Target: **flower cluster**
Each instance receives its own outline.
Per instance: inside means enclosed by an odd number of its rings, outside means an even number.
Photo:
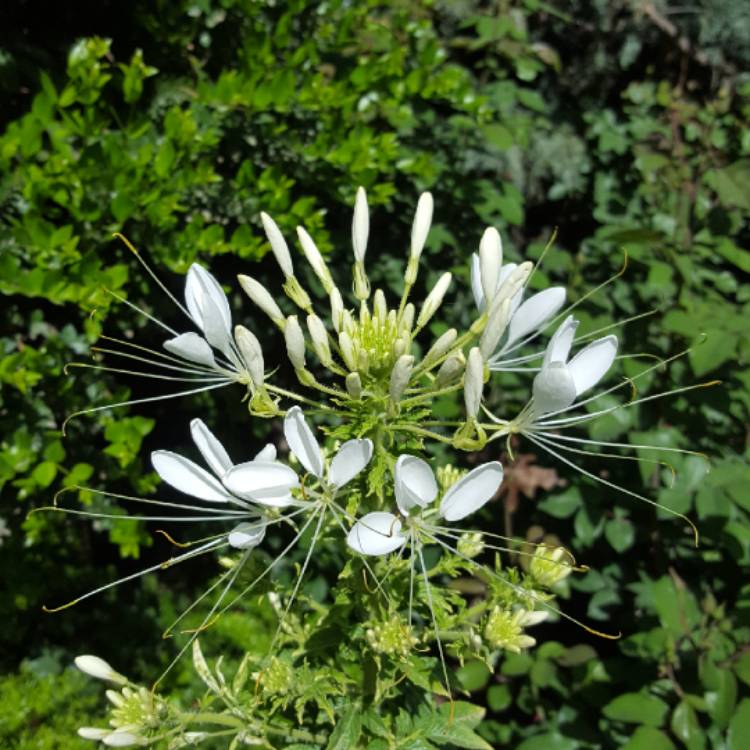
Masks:
[[[206,467],[168,449],[152,452],[151,464],[163,482],[191,499],[185,502],[109,496],[170,509],[158,519],[177,523],[220,522],[221,532],[179,545],[189,549],[142,574],[218,550],[236,551],[239,557],[198,600],[217,590],[214,604],[176,658],[221,614],[267,576],[309,530],[307,550],[285,605],[279,604],[280,623],[273,644],[284,640],[282,627],[321,538],[327,534],[338,537],[349,558],[375,586],[363,639],[380,660],[404,660],[418,644],[436,643],[447,693],[451,692],[441,632],[450,632],[452,654],[477,656],[492,664],[501,650],[518,651],[536,643],[524,630],[556,612],[549,592],[576,567],[565,548],[540,545],[526,553],[517,542],[483,530],[453,526],[485,507],[498,493],[505,471],[499,460],[489,460],[466,472],[447,466],[432,468],[429,445],[433,440],[463,451],[480,451],[505,436],[512,457],[510,438],[520,434],[572,467],[576,464],[564,454],[590,452],[591,440],[558,433],[639,401],[599,410],[580,409],[627,383],[585,397],[609,372],[617,356],[618,340],[612,333],[595,339],[569,357],[576,340],[578,321],[564,310],[566,289],[553,286],[524,298],[533,267],[531,263],[504,263],[500,234],[488,227],[470,263],[471,287],[478,311],[464,332],[451,327],[432,341],[422,341],[450,288],[453,275],[442,273],[421,304],[411,301],[434,210],[430,193],[421,195],[413,221],[402,296],[390,307],[383,289],[372,290],[365,266],[370,218],[364,189],[357,190],[352,227],[354,309],[348,307],[322,254],[303,227],[296,228],[301,251],[328,297],[322,313],[297,276],[287,242],[273,219],[262,213],[262,225],[283,276],[283,292],[298,312],[286,315],[270,291],[249,275],[238,276],[242,289],[283,335],[287,358],[303,391],[299,393],[274,384],[259,338],[242,324],[233,327],[227,295],[208,270],[194,263],[186,276],[184,305],[170,295],[197,330],[180,333],[136,307],[169,333],[161,352],[119,340],[120,349],[98,347],[98,351],[154,367],[137,375],[191,383],[191,388],[144,400],[175,397],[238,383],[246,389],[250,415],[266,418],[282,417],[285,442],[294,461],[279,460],[277,447],[269,443],[249,461],[235,464],[220,441],[200,418],[190,422],[191,438]],[[115,730],[82,729],[80,734],[110,745],[147,743],[159,721],[160,708],[95,657],[81,657],[84,672],[125,685],[112,697]],[[533,374],[528,403],[510,420],[492,414],[485,386],[494,371],[525,371]],[[249,556],[263,543],[270,526],[293,536],[259,575],[227,602],[227,598]],[[442,592],[439,581],[464,572],[476,576],[485,583],[484,603],[472,607]],[[431,411],[434,399],[451,393],[463,400],[464,416],[458,423],[441,419]],[[508,550],[530,557],[527,575],[485,562],[485,555]],[[329,440],[320,442],[300,405],[321,421]],[[140,575],[134,574],[84,594],[78,601]],[[273,655],[268,680],[287,662]],[[556,326],[545,348],[535,343],[550,326]],[[439,554],[426,563],[428,546]],[[595,481],[610,482],[580,469]],[[169,631],[193,609],[191,604]]]

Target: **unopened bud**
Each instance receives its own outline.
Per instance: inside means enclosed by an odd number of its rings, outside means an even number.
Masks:
[[[423,359],[422,366],[428,368],[434,363],[438,361],[451,349],[457,338],[457,330],[452,328],[441,335],[435,342]]]
[[[127,684],[127,678],[117,672],[104,660],[99,657],[92,655],[80,655],[74,659],[75,666],[84,673],[97,679],[108,681],[120,684]]]
[[[326,293],[330,295],[334,285],[329,269],[313,240],[303,227],[299,226],[297,228],[298,238],[306,258],[311,267],[323,286]]]
[[[387,319],[388,311],[384,293],[381,289],[377,289],[374,294],[373,299],[373,312],[374,316],[381,321],[385,321]]]
[[[460,358],[456,356],[451,356],[446,359],[439,369],[435,380],[435,384],[438,389],[443,388],[449,385],[459,378],[464,368],[464,364]]]
[[[358,361],[351,338],[346,331],[342,331],[339,335],[339,345],[342,357],[348,369],[353,371],[357,369]]]
[[[362,301],[366,300],[369,296],[370,292],[370,284],[363,263],[359,261],[354,263],[353,276],[353,290],[356,298]]]
[[[350,372],[345,379],[345,384],[347,392],[351,397],[352,399],[359,400],[362,394],[362,385],[360,375],[356,372]]]
[[[360,186],[357,191],[353,216],[352,231],[352,242],[355,259],[358,264],[362,264],[365,257],[369,232],[369,214],[365,189]]]
[[[326,368],[330,368],[333,363],[329,344],[327,331],[321,319],[314,314],[307,316],[307,325],[311,338],[314,350],[320,361]]]
[[[482,356],[485,360],[489,359],[496,350],[500,340],[506,330],[511,314],[511,298],[507,298],[499,305],[493,307],[480,340],[480,349]]]
[[[260,388],[264,381],[264,360],[261,346],[256,336],[248,329],[241,325],[237,325],[234,330],[235,340],[243,361],[246,367],[254,388]]]
[[[403,337],[398,337],[394,342],[392,347],[392,351],[393,357],[397,359],[407,352],[407,342]]]
[[[482,396],[484,375],[484,361],[479,347],[474,347],[469,352],[464,380],[464,398],[467,416],[467,419],[475,419],[479,411]]]
[[[541,585],[550,588],[568,576],[572,570],[572,558],[564,547],[553,548],[545,545],[540,545],[535,551],[530,564],[530,572],[533,578]]]
[[[432,196],[429,192],[425,192],[420,195],[418,202],[412,227],[411,235],[410,258],[418,261],[423,249],[431,224],[433,212],[433,200]]]
[[[250,299],[278,326],[283,329],[284,323],[284,316],[273,298],[264,286],[251,277],[241,274],[237,276],[241,286]]]
[[[493,227],[489,227],[485,231],[480,242],[479,254],[480,266],[480,279],[486,306],[490,305],[497,292],[499,276],[502,263],[502,242],[498,231]]]
[[[337,287],[334,287],[330,293],[330,302],[332,322],[334,329],[337,333],[341,331],[343,324],[343,319],[344,307],[342,297]]]
[[[284,330],[284,335],[288,357],[296,371],[305,368],[305,341],[303,332],[296,316],[292,315],[287,318]]]
[[[91,727],[82,727],[77,730],[77,734],[84,739],[96,740],[100,740],[112,733],[111,729]]]
[[[291,258],[288,246],[282,234],[274,220],[267,213],[261,212],[261,218],[264,229],[271,246],[274,255],[285,277],[292,276],[294,272]]]
[[[423,328],[439,308],[451,282],[452,276],[450,272],[445,272],[440,278],[431,291],[425,301],[417,319],[417,324],[418,328]]]
[[[413,326],[415,314],[415,308],[412,303],[408,303],[404,308],[401,318],[399,329],[401,333],[408,336],[411,332]]]
[[[136,745],[140,745],[144,744],[144,740],[137,735],[130,732],[116,730],[102,738],[102,743],[107,746],[112,747],[130,747]]]
[[[408,384],[414,365],[414,357],[411,355],[401,355],[395,364],[391,373],[389,389],[389,395],[392,401],[396,404],[400,400]]]
[[[499,290],[497,290],[496,303],[500,303],[503,299],[508,298],[512,299],[518,291],[525,283],[533,269],[533,265],[529,260],[519,264],[503,283]]]

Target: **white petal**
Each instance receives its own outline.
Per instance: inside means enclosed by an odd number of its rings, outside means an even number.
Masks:
[[[171,353],[186,360],[207,366],[213,368],[217,367],[211,347],[203,337],[194,332],[188,332],[180,335],[163,343],[163,347]]]
[[[474,469],[452,486],[445,494],[440,504],[440,514],[446,521],[453,521],[460,520],[474,512],[484,505],[495,495],[503,480],[503,468],[500,462],[489,462]]]
[[[405,454],[400,456],[396,463],[394,472],[396,501],[399,508],[404,514],[408,514],[410,509],[416,506],[425,507],[431,503],[437,495],[438,491],[437,483],[432,470],[427,462],[417,457]]]
[[[478,253],[473,253],[471,260],[471,283],[472,291],[477,308],[481,313],[484,309],[485,305],[484,295],[481,284],[480,261]]]
[[[357,191],[353,216],[352,231],[352,239],[353,249],[356,261],[362,263],[365,257],[369,232],[369,213],[365,191],[363,187],[359,187]]]
[[[406,543],[407,538],[400,534],[402,522],[394,514],[386,512],[372,512],[364,516],[354,524],[347,537],[347,543],[351,549],[365,555],[383,555],[394,551]]]
[[[337,488],[343,487],[365,468],[372,458],[373,446],[371,439],[353,439],[344,443],[332,461],[329,470],[329,481]]]
[[[193,419],[190,424],[192,438],[206,462],[218,477],[222,478],[233,465],[231,460],[223,446],[220,442],[209,429],[201,419]]]
[[[598,382],[610,368],[616,356],[618,347],[618,340],[616,336],[610,335],[593,342],[578,353],[567,365],[575,384],[576,396],[580,395]]]
[[[195,262],[190,268],[186,277],[185,298],[188,310],[192,318],[200,328],[204,330],[204,300],[207,295],[212,299],[224,322],[224,326],[227,330],[231,330],[231,314],[229,305],[226,295],[218,282],[212,274]]]
[[[480,260],[480,279],[486,304],[491,304],[499,287],[498,283],[502,260],[502,242],[498,231],[493,227],[488,227],[485,231],[480,242],[479,256]]]
[[[256,455],[254,459],[256,461],[275,461],[277,456],[277,451],[275,445],[269,443],[259,452]]]
[[[544,355],[543,366],[547,366],[553,362],[566,363],[568,358],[571,347],[579,322],[569,315],[557,329],[551,338]]]
[[[323,459],[320,447],[304,417],[302,410],[297,405],[288,410],[284,420],[284,434],[291,450],[306,470],[319,478],[323,478]]]
[[[229,502],[233,500],[221,483],[204,469],[188,459],[170,451],[161,450],[152,452],[151,457],[152,465],[163,481],[184,493],[209,502]]]
[[[568,365],[558,362],[552,362],[538,373],[534,379],[532,388],[533,398],[533,412],[535,416],[568,408],[576,399],[576,386]]]
[[[296,473],[289,467],[278,462],[270,461],[251,461],[234,466],[227,474],[224,479],[224,484],[230,491],[238,496],[260,504],[276,507],[284,507],[292,503],[291,490],[299,486],[299,480]]]
[[[533,332],[537,330],[557,313],[564,303],[565,299],[565,287],[551,287],[532,296],[519,307],[509,324],[507,346]]]
[[[263,523],[255,524],[248,522],[244,522],[237,525],[228,535],[227,542],[233,547],[239,549],[249,549],[258,545],[264,539],[266,527]]]
[[[203,329],[205,337],[209,344],[221,351],[236,363],[236,358],[232,346],[232,336],[231,321],[227,323],[226,316],[212,295],[208,293],[207,287],[203,286],[205,292],[201,302],[201,310],[203,314]],[[200,283],[203,285],[203,279]]]

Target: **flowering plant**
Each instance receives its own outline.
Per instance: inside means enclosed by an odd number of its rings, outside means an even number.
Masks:
[[[554,286],[524,298],[534,267],[530,262],[504,264],[501,237],[488,227],[469,265],[477,310],[466,330],[448,329],[430,341],[428,331],[453,281],[445,271],[420,305],[411,300],[434,209],[431,195],[421,195],[413,222],[402,296],[392,307],[381,289],[372,291],[365,265],[370,218],[364,189],[357,190],[352,227],[354,308],[350,308],[312,238],[300,227],[297,231],[301,249],[328,300],[323,314],[297,276],[287,242],[271,216],[261,214],[263,227],[284,278],[282,291],[299,313],[285,314],[273,294],[248,274],[238,276],[242,289],[282,334],[299,390],[278,386],[259,337],[244,325],[233,326],[228,296],[209,271],[195,263],[186,275],[184,304],[172,296],[131,245],[136,257],[197,330],[182,332],[136,308],[167,332],[163,353],[123,339],[98,351],[150,369],[135,374],[189,385],[172,393],[126,403],[172,398],[235,385],[253,418],[283,421],[284,444],[266,446],[251,459],[236,464],[212,429],[197,417],[189,424],[192,440],[206,467],[169,449],[152,452],[151,463],[162,481],[180,493],[180,500],[110,496],[119,501],[164,509],[164,515],[128,516],[184,524],[220,524],[210,535],[175,543],[186,550],[162,563],[80,595],[76,602],[146,573],[219,551],[225,571],[166,630],[188,636],[169,668],[188,650],[207,691],[198,708],[186,708],[131,682],[96,656],[78,657],[80,670],[121,687],[107,692],[111,707],[108,727],[82,727],[80,735],[113,746],[192,746],[227,737],[230,746],[293,747],[490,747],[475,731],[483,711],[461,700],[453,663],[479,659],[492,671],[503,651],[518,652],[536,645],[527,629],[549,618],[564,617],[596,635],[612,639],[566,613],[554,602],[569,575],[582,568],[558,542],[508,538],[494,532],[492,500],[499,494],[505,471],[499,451],[503,437],[512,462],[512,437],[519,435],[597,482],[614,487],[608,480],[575,465],[577,454],[634,458],[610,451],[649,447],[595,441],[560,432],[657,396],[632,397],[600,410],[590,406],[603,395],[632,387],[634,378],[594,391],[618,358],[618,337],[603,330],[576,339],[578,322],[565,306],[565,288]],[[266,647],[244,654],[230,679],[220,661],[210,668],[198,642],[228,610],[253,594],[267,598],[278,620]],[[498,417],[490,396],[494,372],[517,371],[530,378],[530,399],[513,418]],[[463,402],[463,419],[444,419],[433,406],[443,396]],[[324,575],[329,591],[314,595],[304,589],[312,570]],[[296,553],[299,562],[290,581],[276,575]],[[270,528],[279,540],[271,555],[264,545]],[[471,515],[487,520],[476,529],[463,522]],[[445,461],[446,450],[456,451],[455,465]],[[458,467],[468,453],[471,471]],[[574,343],[589,342],[570,358]],[[122,405],[96,405],[90,412]],[[546,347],[539,341],[552,329]],[[95,517],[103,514],[65,509]]]

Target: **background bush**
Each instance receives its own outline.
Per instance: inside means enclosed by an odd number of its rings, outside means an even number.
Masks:
[[[667,470],[594,460],[589,467],[696,520],[702,535],[698,550],[685,526],[664,512],[596,485],[520,443],[501,503],[491,507],[499,529],[559,536],[592,570],[572,580],[566,610],[624,636],[612,644],[560,622],[538,628],[538,649],[505,659],[496,677],[469,663],[460,670],[467,691],[489,711],[480,731],[493,745],[523,750],[744,748],[750,733],[750,540],[747,447],[750,376],[748,361],[750,173],[750,7],[730,0],[697,0],[689,8],[634,1],[346,2],[211,0],[45,4],[22,0],[0,11],[0,290],[4,296],[0,346],[0,573],[2,580],[0,647],[0,737],[9,748],[76,748],[75,728],[94,719],[98,696],[68,666],[75,654],[92,651],[144,681],[156,677],[175,650],[159,633],[217,570],[206,562],[116,589],[58,615],[41,614],[41,603],[55,604],[168,556],[167,544],[145,523],[90,523],[54,514],[26,515],[63,488],[82,485],[138,495],[157,486],[145,456],[154,448],[181,448],[193,415],[222,425],[236,456],[246,455],[270,427],[236,414],[236,392],[150,404],[76,419],[61,437],[64,416],[89,406],[164,392],[151,382],[89,370],[62,371],[67,361],[84,361],[101,332],[160,345],[160,335],[110,293],[127,298],[172,324],[180,315],[111,233],[125,233],[178,295],[181,275],[196,258],[231,288],[235,317],[258,331],[266,324],[237,292],[234,274],[247,270],[278,291],[279,280],[258,222],[261,208],[275,216],[286,233],[303,223],[336,265],[349,256],[350,207],[357,184],[366,186],[375,215],[369,265],[378,281],[398,293],[407,232],[418,191],[432,190],[437,221],[426,252],[428,268],[450,268],[467,283],[468,259],[486,223],[499,226],[509,258],[536,257],[556,227],[557,239],[534,283],[564,282],[573,301],[629,263],[622,277],[578,309],[587,331],[653,310],[618,331],[626,350],[668,357],[689,346],[691,351],[649,378],[651,392],[720,378],[722,384],[632,408],[590,428],[594,438],[687,447],[711,455],[711,472],[697,455],[675,460],[676,481],[670,489]],[[253,609],[226,619],[219,632],[227,647],[263,649],[248,628],[269,613]],[[508,407],[526,398],[524,382],[509,374],[497,390]],[[172,677],[170,690],[188,702],[194,688],[188,668]],[[472,303],[465,282],[452,299],[453,315],[469,317]],[[102,511],[107,502],[88,492],[70,498]],[[644,365],[635,359],[623,362],[630,375]]]

